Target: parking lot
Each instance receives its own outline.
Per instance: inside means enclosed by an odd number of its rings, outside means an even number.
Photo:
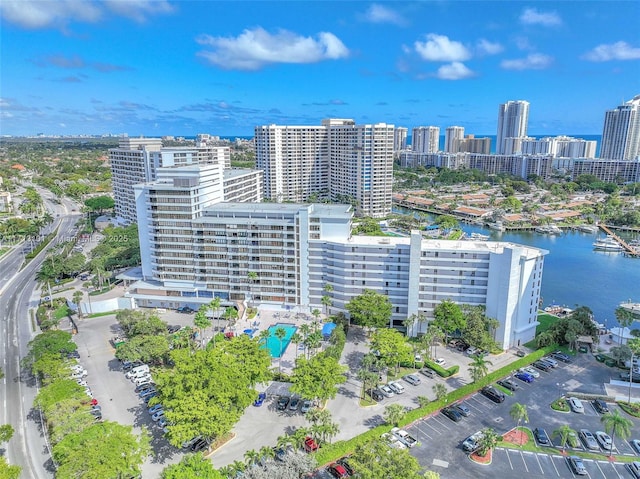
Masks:
[[[581,414],[553,411],[549,404],[562,394],[575,391],[604,394],[603,382],[608,381],[612,370],[598,363],[589,355],[581,355],[571,364],[560,363],[558,368],[548,372],[540,372],[540,377],[530,384],[516,380],[521,388],[499,405],[478,393],[465,399],[464,403],[471,411],[471,415],[456,423],[439,413],[419,421],[404,429],[419,440],[420,444],[410,451],[424,467],[440,473],[442,478],[480,478],[563,477],[574,477],[558,445],[559,439],[551,437],[558,453],[549,454],[520,451],[516,445],[511,448],[498,448],[494,453],[491,465],[482,465],[471,462],[461,447],[461,442],[470,435],[486,427],[492,427],[499,434],[504,434],[516,425],[508,412],[516,401],[527,406],[529,422],[523,425],[532,428],[543,427],[550,437],[562,424],[567,424],[576,431],[585,428],[593,432],[604,429],[599,414],[588,401],[583,401],[585,412]],[[601,460],[583,460],[590,478],[626,478],[631,476],[625,465],[615,460],[616,455],[637,456],[629,443],[619,438],[615,438],[614,460],[610,462],[603,451]],[[633,418],[632,439],[640,437],[640,420]],[[613,411],[617,406],[609,403],[609,409]],[[581,443],[577,450],[585,452]],[[567,448],[567,455],[573,451]]]

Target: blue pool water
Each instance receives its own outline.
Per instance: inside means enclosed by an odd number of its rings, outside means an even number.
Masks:
[[[297,327],[291,324],[279,323],[269,327],[268,330],[270,335],[266,345],[272,357],[277,358],[281,357],[289,344],[293,335],[297,331]],[[279,327],[285,330],[286,334],[282,341],[275,336],[275,332]]]

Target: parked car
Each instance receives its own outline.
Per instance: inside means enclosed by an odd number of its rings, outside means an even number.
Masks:
[[[446,362],[444,358],[439,358],[434,361],[435,363],[436,364],[442,367],[444,367],[446,364]]]
[[[640,454],[640,440],[636,439],[632,440],[631,439],[630,443],[634,450],[639,454]]]
[[[466,417],[470,416],[471,412],[469,408],[465,405],[462,403],[457,403],[450,406],[453,408],[457,410],[462,416]]]
[[[392,389],[387,385],[383,385],[379,387],[379,390],[383,393],[385,397],[389,398],[394,396],[394,393]]]
[[[182,443],[182,448],[185,449],[189,449],[193,444],[202,439],[202,437],[200,436],[196,436],[190,440]]]
[[[155,384],[152,382],[149,383],[141,384],[135,388],[135,392],[139,394],[140,393],[146,390],[151,389],[155,389]]]
[[[415,447],[417,440],[407,432],[394,426],[390,432],[394,435],[403,443],[409,448]]]
[[[164,411],[165,410],[161,409],[157,411],[151,417],[154,422],[156,422],[163,417],[164,417]]]
[[[602,431],[596,431],[595,436],[598,442],[603,449],[608,451],[612,449],[613,445],[612,439],[606,432]]]
[[[76,381],[79,385],[83,387],[87,387],[88,385],[88,384],[85,380],[81,379],[76,379]]]
[[[491,386],[486,386],[481,389],[481,394],[488,398],[494,402],[499,403],[504,402],[505,398],[506,398],[504,393]]]
[[[421,374],[429,378],[434,378],[435,376],[435,372],[432,370],[428,368],[423,368],[418,371],[421,373]]]
[[[408,374],[403,377],[404,380],[410,384],[414,386],[420,385],[421,381],[420,377],[415,374]]]
[[[306,413],[310,410],[311,410],[313,406],[313,402],[310,400],[304,400],[300,409],[301,413],[305,414]]]
[[[308,453],[316,451],[319,447],[315,440],[311,437],[307,436],[304,441],[303,446],[304,450]]]
[[[585,467],[581,458],[577,456],[571,456],[568,458],[568,462],[572,471],[577,475],[587,475],[587,471]]]
[[[630,374],[629,372],[621,372],[620,375],[620,379],[624,381],[629,381],[631,376],[631,380],[632,382],[636,383],[640,383],[640,374],[635,374],[634,372],[632,376]]]
[[[355,471],[351,465],[348,461],[349,458],[346,456],[337,460],[336,463],[344,467],[347,472],[349,476],[353,476],[355,473]]]
[[[442,414],[443,414],[450,419],[455,422],[457,422],[461,421],[463,417],[462,416],[460,412],[456,409],[451,407],[446,407],[441,410]]]
[[[162,404],[159,403],[154,405],[149,408],[148,409],[149,414],[155,414],[158,410],[162,410],[163,409]]]
[[[383,433],[380,437],[388,444],[390,448],[397,449],[405,449],[408,447],[403,443],[394,435],[390,433]]]
[[[145,390],[139,393],[139,397],[142,399],[146,399],[147,398],[152,394],[156,394],[157,392],[155,388],[150,388],[152,389]]]
[[[289,402],[289,398],[285,396],[280,396],[277,402],[276,409],[280,411],[284,411],[287,409]]]
[[[510,379],[505,379],[497,381],[497,385],[498,384],[507,389],[514,392],[520,389],[520,387],[517,383]]]
[[[149,374],[142,376],[133,380],[133,383],[137,386],[144,384],[149,384],[153,382],[152,378],[153,377]]]
[[[470,347],[465,351],[465,355],[466,354],[470,356],[477,354],[479,351],[479,349],[474,347]]]
[[[571,363],[572,361],[570,357],[567,354],[560,351],[556,351],[552,353],[549,355],[555,359],[556,359],[566,363]]]
[[[556,360],[549,356],[546,356],[542,358],[539,360],[549,363],[553,368],[557,368],[558,367],[558,363]]]
[[[333,463],[327,467],[327,471],[335,478],[337,479],[341,479],[348,478],[350,475],[342,465],[335,463]]]
[[[627,467],[630,472],[636,479],[640,479],[640,462],[635,461],[627,464]]]
[[[381,401],[383,400],[385,396],[384,395],[380,389],[376,388],[372,388],[374,389],[367,389],[366,393],[375,401]]]
[[[527,383],[531,383],[534,381],[534,377],[530,374],[526,372],[519,371],[515,373],[514,377],[515,377],[520,380]]]
[[[540,370],[547,372],[551,369],[551,367],[548,363],[538,360],[533,363],[533,366]]]
[[[527,356],[526,355],[526,354],[523,350],[517,349],[515,352],[516,356],[521,357]]]
[[[167,328],[168,333],[171,334],[177,333],[181,328],[181,326],[177,325],[168,325]]]
[[[591,402],[594,408],[598,413],[603,414],[608,413],[609,409],[606,402],[602,400],[598,399],[595,400]]]
[[[201,451],[208,448],[209,444],[206,440],[201,438],[194,442],[190,447],[190,448],[192,452],[196,452]]]
[[[465,452],[474,452],[479,446],[479,440],[483,437],[484,433],[481,431],[479,431],[474,434],[466,438],[462,443],[462,447]]]
[[[535,378],[541,377],[540,376],[540,372],[534,368],[529,366],[525,366],[527,367],[520,368],[519,371],[522,372],[529,374]]]
[[[583,414],[584,412],[584,407],[581,401],[575,397],[571,397],[567,400],[572,411]]]
[[[177,310],[175,310],[179,313],[188,314],[194,313],[194,310],[188,306],[184,306],[177,308]]]
[[[260,394],[259,392],[258,398],[254,401],[253,405],[256,407],[258,407],[262,406],[262,405],[266,399],[267,396],[266,393],[262,392]]]
[[[396,394],[402,394],[405,392],[405,388],[399,383],[394,381],[388,384],[389,388]]]
[[[72,372],[70,376],[71,379],[81,379],[87,376],[88,375],[87,371],[83,369],[82,371],[76,372]]]
[[[549,437],[544,429],[540,428],[535,428],[533,432],[535,437],[537,441],[540,445],[550,445],[550,441]]]
[[[583,443],[587,449],[599,451],[600,449],[596,440],[592,433],[586,429],[581,429],[579,432],[579,436]]]
[[[296,397],[292,397],[290,401],[289,402],[288,409],[291,411],[297,411],[298,408],[300,404],[300,399]]]

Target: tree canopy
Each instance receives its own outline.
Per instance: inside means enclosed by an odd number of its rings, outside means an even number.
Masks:
[[[338,385],[347,381],[344,375],[346,368],[338,363],[337,359],[322,354],[318,354],[310,359],[300,357],[296,360],[296,364],[291,377],[292,384],[290,388],[291,392],[298,394],[303,398],[324,400],[336,397],[338,389]]]
[[[389,326],[392,313],[392,305],[388,297],[384,295],[366,288],[362,294],[352,299],[345,307],[356,324],[368,328],[381,328]]]
[[[462,331],[466,325],[466,321],[460,306],[452,301],[450,300],[444,300],[436,306],[433,313],[434,319],[432,323],[444,331],[448,336],[456,331]]]
[[[391,448],[381,439],[375,440],[359,445],[352,456],[350,457],[349,462],[358,473],[358,477],[362,479],[419,479],[423,477],[420,473],[421,467],[416,458],[410,455],[407,449],[399,449]]]
[[[385,328],[376,330],[373,334],[371,341],[371,347],[373,351],[377,351],[377,354],[383,363],[389,367],[396,367],[401,363],[407,363],[412,361],[413,355],[413,351],[410,345],[406,342],[406,338],[398,330],[394,329]]]
[[[28,345],[29,350],[23,361],[23,365],[31,367],[33,363],[45,355],[51,355],[61,358],[65,354],[77,350],[77,345],[71,340],[72,335],[66,331],[54,330],[48,330],[36,336]]]
[[[94,197],[87,199],[84,203],[87,208],[92,211],[96,211],[100,212],[104,210],[113,208],[115,204],[114,199],[109,196],[97,196],[99,197]]]
[[[162,472],[160,479],[224,479],[222,475],[214,468],[210,460],[204,458],[200,452],[196,454],[186,454],[179,463],[167,466]]]

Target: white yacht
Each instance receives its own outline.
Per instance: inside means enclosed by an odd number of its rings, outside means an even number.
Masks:
[[[593,243],[594,249],[602,251],[606,251],[615,252],[624,250],[623,246],[616,241],[612,236],[606,236],[608,237],[598,239]]]

